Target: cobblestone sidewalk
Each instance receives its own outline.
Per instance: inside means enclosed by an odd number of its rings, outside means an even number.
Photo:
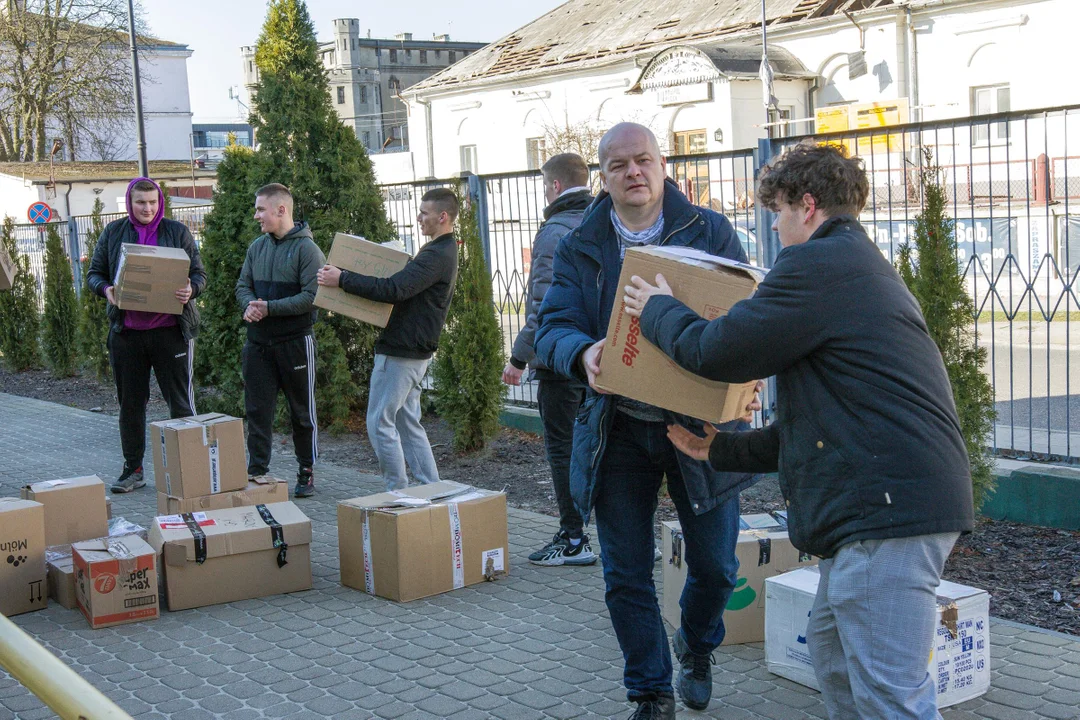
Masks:
[[[510,509],[511,575],[501,580],[406,604],[396,604],[340,586],[337,559],[336,501],[380,490],[377,478],[323,463],[317,470],[318,496],[298,503],[313,520],[313,591],[172,613],[164,612],[158,621],[92,631],[79,613],[51,604],[47,610],[18,616],[16,622],[135,717],[186,720],[279,718],[355,720],[375,718],[434,719],[624,718],[630,713],[621,684],[622,658],[606,615],[600,567],[541,569],[527,564],[526,555],[549,538],[557,526],[554,518]],[[115,418],[0,393],[0,495],[13,495],[27,482],[97,473],[109,482],[122,465]],[[945,720],[1053,718],[1080,719],[1080,640],[997,620],[991,622],[993,686],[986,696],[944,711]],[[713,702],[707,713],[679,710],[680,717],[801,719],[825,716],[817,693],[767,673],[760,644],[718,649]],[[54,715],[13,679],[0,671],[0,720],[49,718]],[[156,509],[152,482],[146,489],[114,498],[114,514],[147,526]],[[286,478],[294,472],[292,458],[278,455],[272,468]]]

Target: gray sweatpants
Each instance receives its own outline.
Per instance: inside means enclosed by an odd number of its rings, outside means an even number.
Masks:
[[[807,641],[829,720],[858,720],[862,718],[897,720],[939,720],[934,679],[927,671],[933,643],[936,614],[936,593],[943,567],[959,533],[944,533],[904,538],[856,541],[842,547],[834,557],[819,562],[820,580],[807,631]]]
[[[376,454],[387,490],[407,488],[406,460],[416,480],[424,484],[438,482],[439,475],[426,432],[420,423],[421,416],[420,397],[421,387],[430,359],[410,359],[377,354],[371,378],[367,414],[367,426],[369,439]]]

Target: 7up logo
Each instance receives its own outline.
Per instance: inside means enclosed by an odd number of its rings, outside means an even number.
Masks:
[[[739,611],[751,606],[756,601],[757,593],[753,587],[749,586],[747,578],[739,577],[734,590],[726,606],[726,610],[733,611]]]

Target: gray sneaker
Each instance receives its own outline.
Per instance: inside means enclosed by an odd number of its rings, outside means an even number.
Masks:
[[[638,703],[638,707],[630,717],[629,720],[675,720],[676,714],[676,705],[673,697],[665,696],[660,696],[654,699],[645,700]]]
[[[127,493],[145,486],[145,482],[142,465],[135,468],[131,468],[125,464],[124,469],[121,475],[112,485],[110,489],[114,493]]]

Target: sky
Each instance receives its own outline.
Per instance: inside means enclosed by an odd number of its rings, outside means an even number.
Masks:
[[[239,91],[246,103],[239,47],[256,43],[265,15],[267,0],[189,0],[181,3],[174,0],[143,0],[144,16],[152,34],[159,38],[188,45],[193,52],[187,63],[190,97],[194,122],[237,122],[242,109],[229,96],[230,86]],[[333,20],[337,18],[359,18],[362,36],[369,28],[373,37],[390,38],[401,32],[411,32],[417,40],[448,32],[453,40],[491,42],[509,33],[561,4],[566,0],[468,0],[458,3],[442,0],[416,0],[381,2],[374,0],[308,0],[308,8],[320,42],[329,39]]]

